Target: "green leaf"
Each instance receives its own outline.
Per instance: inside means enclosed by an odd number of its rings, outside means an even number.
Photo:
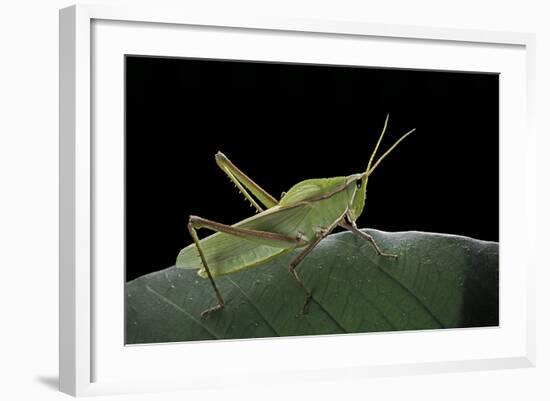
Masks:
[[[299,265],[298,272],[313,295],[307,314],[300,314],[305,295],[288,271],[287,265],[295,253],[285,255],[258,267],[215,279],[226,302],[226,307],[202,320],[199,313],[216,303],[209,281],[198,276],[194,270],[171,267],[133,280],[126,285],[127,329],[127,344],[134,344],[198,340],[224,339],[428,329],[491,326],[499,325],[498,244],[459,236],[414,232],[387,233],[375,230],[364,230],[374,237],[382,250],[400,255],[398,259],[377,256],[371,244],[349,232],[334,234],[326,238]]]

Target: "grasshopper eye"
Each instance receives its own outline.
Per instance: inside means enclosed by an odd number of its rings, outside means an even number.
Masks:
[[[360,189],[362,185],[363,180],[362,178],[356,181],[357,189]]]

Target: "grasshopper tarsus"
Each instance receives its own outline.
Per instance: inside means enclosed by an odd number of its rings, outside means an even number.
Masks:
[[[378,255],[378,256],[391,258],[396,259],[398,259],[398,255],[384,252],[383,253],[375,242],[373,242],[375,250]]]
[[[207,309],[201,313],[201,319],[206,320],[211,313],[215,312],[224,308],[224,304],[218,304],[214,306],[208,309]]]
[[[382,253],[378,255],[381,255],[379,256],[389,257],[394,259],[398,259],[399,256],[395,254],[383,253]]]
[[[312,297],[312,293],[310,292],[309,291],[306,295],[304,303],[302,309],[302,315],[303,315],[307,314],[308,310],[309,303]]]
[[[374,241],[373,244],[375,244],[375,249],[378,255],[378,256],[391,258],[396,259],[398,259],[398,255],[394,254],[386,253],[381,251],[378,247]]]
[[[354,234],[363,239],[371,243],[375,250],[378,256],[389,257],[397,259],[399,255],[387,253],[382,251],[374,239],[371,235],[358,229],[355,222],[347,223],[346,221],[342,221],[339,225],[344,228],[350,231]]]

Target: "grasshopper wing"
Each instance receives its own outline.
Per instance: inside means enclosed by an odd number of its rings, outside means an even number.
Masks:
[[[218,232],[199,241],[203,250],[211,272],[214,277],[231,273],[258,265],[276,256],[294,249],[298,245],[276,243],[259,237],[241,237],[226,233]],[[311,209],[307,203],[284,207],[275,206],[263,212],[242,221],[232,226],[261,231],[283,234],[295,238],[302,223],[308,216]],[[203,268],[196,245],[192,244],[180,251],[176,263],[176,267],[200,269],[199,275],[206,278],[206,273]]]

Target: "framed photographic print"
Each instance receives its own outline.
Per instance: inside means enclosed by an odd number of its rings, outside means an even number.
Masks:
[[[77,6],[60,11],[60,153],[61,157],[60,390],[76,395],[197,388],[242,382],[241,373],[260,381],[285,382],[297,373],[310,380],[353,373],[359,377],[393,374],[531,366],[534,360],[531,241],[534,195],[531,122],[534,39],[532,35],[372,25],[367,23],[260,18],[232,15],[163,13],[154,10]],[[214,359],[237,361],[232,372],[213,375],[209,366]]]

